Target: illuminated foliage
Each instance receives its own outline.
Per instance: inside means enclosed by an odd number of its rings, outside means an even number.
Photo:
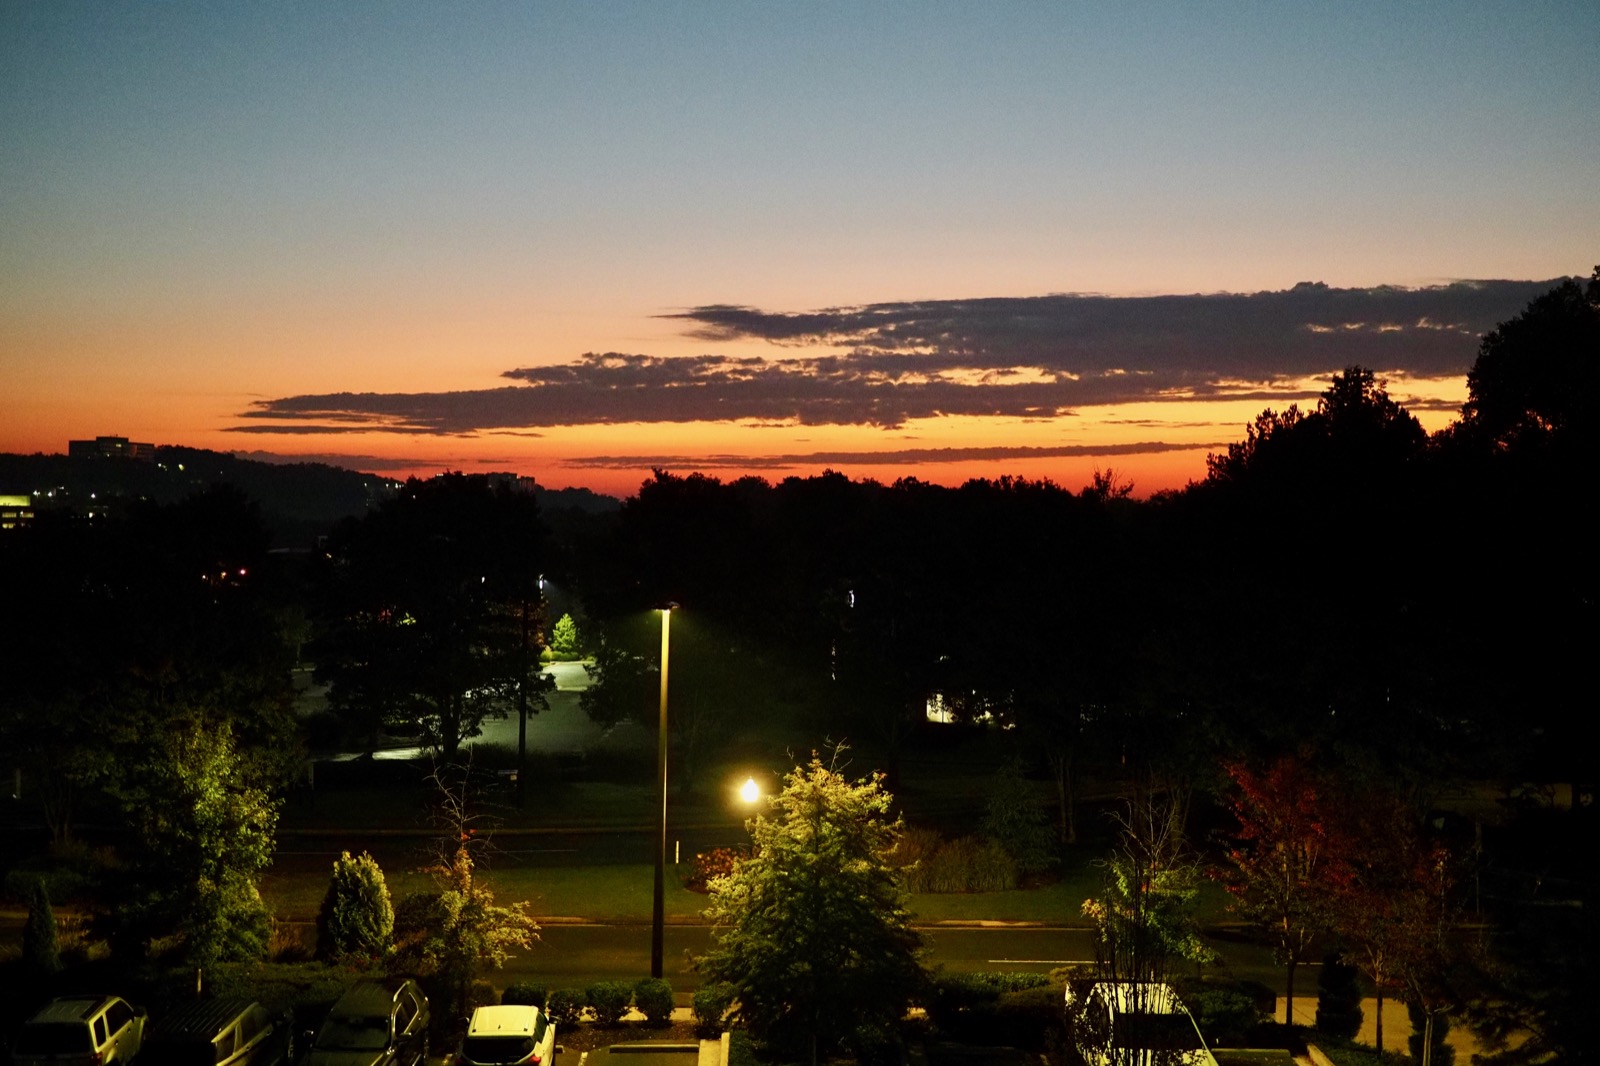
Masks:
[[[792,770],[783,789],[750,824],[755,853],[728,876],[712,882],[712,903],[705,915],[717,926],[714,947],[698,964],[708,983],[724,982],[734,988],[737,1017],[756,1037],[795,1054],[809,1048],[812,1060],[841,1046],[878,1047],[896,1038],[898,1025],[924,978],[918,959],[921,939],[911,926],[904,892],[888,858],[902,824],[889,816],[891,799],[877,774],[853,783],[815,756],[809,765]]]
[[[1175,960],[1202,962],[1211,958],[1211,951],[1202,943],[1195,912],[1202,871],[1182,832],[1182,807],[1171,799],[1146,795],[1129,803],[1125,812],[1117,817],[1119,844],[1105,863],[1102,894],[1083,903],[1083,914],[1093,922],[1097,933],[1097,971],[1104,979],[1141,985],[1166,984]]]
[[[556,622],[551,634],[550,650],[557,658],[571,658],[579,653],[579,643],[577,626],[571,615],[564,613]]]
[[[347,850],[334,861],[331,878],[317,917],[317,954],[319,958],[334,960],[353,958],[368,960],[381,958],[389,952],[393,944],[394,912],[383,871],[368,852],[353,858]]]
[[[258,764],[240,752],[230,723],[201,714],[175,721],[148,742],[148,760],[129,771],[115,789],[141,848],[135,858],[137,884],[144,892],[133,908],[135,920],[151,933],[174,927],[183,937],[185,954],[192,963],[202,966],[219,960],[260,958],[269,937],[269,916],[255,883],[259,873],[271,864],[279,802],[269,792]]]
[[[526,949],[539,939],[537,926],[526,901],[497,906],[492,890],[475,876],[477,861],[473,852],[487,842],[477,829],[481,818],[472,810],[471,766],[442,768],[433,775],[438,801],[436,820],[440,834],[438,859],[423,871],[434,879],[435,891],[411,894],[402,901],[395,914],[396,962],[401,968],[436,979],[448,1001],[447,1008],[457,1018],[469,1012],[471,989],[484,965],[499,969],[514,949]]]

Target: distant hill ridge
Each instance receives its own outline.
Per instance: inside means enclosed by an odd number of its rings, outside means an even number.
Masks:
[[[154,461],[107,458],[75,458],[64,455],[0,453],[0,493],[40,493],[38,508],[103,506],[119,499],[147,499],[163,503],[175,502],[214,483],[232,484],[258,503],[276,547],[306,547],[342,518],[363,513],[395,490],[397,479],[319,463],[269,463],[203,449],[164,445],[156,447]],[[604,514],[618,511],[622,501],[581,488],[548,490],[541,487],[534,490],[542,510]]]

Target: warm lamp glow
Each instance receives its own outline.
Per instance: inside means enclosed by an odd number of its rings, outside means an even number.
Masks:
[[[740,797],[746,804],[753,804],[759,800],[761,793],[759,785],[753,777],[747,779],[740,788]]]

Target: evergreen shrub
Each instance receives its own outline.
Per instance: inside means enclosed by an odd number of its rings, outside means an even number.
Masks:
[[[674,1001],[671,985],[663,979],[646,977],[636,982],[633,988],[633,996],[634,1008],[645,1017],[646,1023],[653,1027],[664,1027],[670,1024]]]
[[[580,1024],[585,1007],[585,994],[582,990],[567,988],[550,990],[547,997],[546,1007],[548,1015],[559,1026],[572,1027]]]
[[[597,1023],[603,1026],[614,1026],[620,1023],[628,1011],[632,997],[632,988],[628,983],[620,981],[602,981],[589,985],[585,993],[585,999],[588,1007],[593,1011]]]

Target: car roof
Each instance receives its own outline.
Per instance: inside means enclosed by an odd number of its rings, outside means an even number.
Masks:
[[[517,1035],[525,1036],[534,1034],[540,1013],[537,1007],[530,1005],[493,1005],[478,1007],[470,1019],[468,1037]]]
[[[29,1023],[40,1023],[86,1021],[103,1009],[109,1002],[118,997],[101,995],[102,996],[83,996],[59,998],[47,1004],[29,1019]]]
[[[146,1039],[210,1041],[255,1005],[255,1001],[244,997],[226,997],[210,1000],[203,1000],[186,1003],[176,1008],[157,1022]]]
[[[334,1006],[332,1013],[343,1015],[387,1015],[401,988],[410,982],[404,978],[362,980],[355,984],[342,995]]]

